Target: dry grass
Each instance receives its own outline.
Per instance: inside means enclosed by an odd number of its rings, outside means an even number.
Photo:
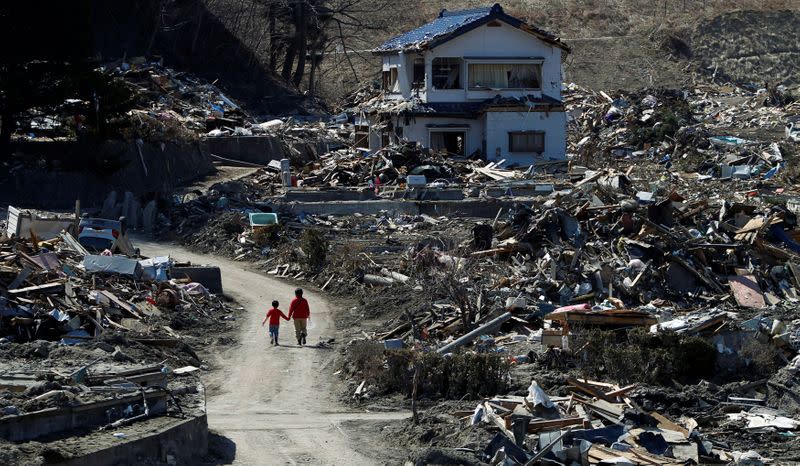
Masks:
[[[506,12],[554,33],[567,41],[599,37],[622,37],[631,35],[656,39],[660,37],[682,36],[700,21],[724,13],[741,10],[768,11],[799,8],[796,0],[659,0],[655,1],[633,0],[507,0],[500,2]],[[318,88],[313,91],[328,102],[335,102],[367,80],[377,78],[379,59],[367,51],[372,47],[395,35],[418,26],[436,17],[442,9],[454,10],[492,5],[495,1],[477,0],[419,0],[410,7],[408,3],[398,2],[369,18],[370,22],[381,25],[381,32],[365,31],[350,47],[354,50],[346,55],[342,53],[329,53],[322,63]],[[268,43],[264,33],[267,26],[263,5],[256,0],[205,0],[210,8],[227,28],[240,38],[262,63],[267,63]]]

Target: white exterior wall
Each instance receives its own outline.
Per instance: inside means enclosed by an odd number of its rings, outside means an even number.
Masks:
[[[542,94],[561,100],[561,48],[551,45],[526,32],[522,31],[500,21],[501,27],[481,26],[425,52],[427,102],[459,102],[488,99],[498,94],[508,96],[536,95],[540,93],[523,90],[495,91],[469,91],[466,61],[461,72],[462,82],[464,89],[454,90],[433,90],[431,74],[433,59],[441,57],[485,57],[489,58],[514,57],[540,57],[544,59],[542,66]]]
[[[530,34],[500,21],[501,27],[481,26],[429,50],[424,52],[426,91],[419,96],[423,102],[458,102],[481,101],[492,98],[499,94],[506,97],[547,96],[561,101],[562,68],[561,61],[562,49],[547,43]],[[563,159],[566,153],[566,116],[564,112],[489,112],[477,119],[438,117],[418,117],[410,119],[407,127],[404,118],[396,119],[395,124],[402,126],[404,139],[418,142],[425,147],[430,147],[429,125],[460,124],[468,125],[466,155],[470,155],[477,150],[485,150],[488,160],[506,159],[508,164],[529,165],[536,160]],[[468,91],[468,59],[464,60],[461,72],[462,89],[452,90],[433,90],[432,85],[432,59],[440,57],[508,58],[510,62],[527,62],[542,63],[542,90]],[[397,67],[400,93],[386,93],[384,98],[398,100],[412,98],[413,66],[414,54],[383,55],[383,70],[388,71],[392,67]],[[540,156],[536,154],[509,153],[508,133],[514,131],[543,131],[545,135],[545,152]],[[375,131],[370,132],[370,146],[373,150],[380,147],[380,135]],[[495,155],[498,147],[500,152],[499,158]],[[542,61],[529,61],[538,58]]]
[[[486,148],[488,160],[496,160],[505,159],[508,164],[529,165],[536,160],[549,160],[564,159],[566,151],[566,116],[564,112],[486,112]],[[533,154],[509,153],[509,138],[508,133],[515,131],[545,131],[544,153],[540,156]],[[500,158],[496,157],[496,148],[500,148]]]
[[[389,55],[385,55],[383,58],[382,71],[388,71],[392,68],[397,68],[397,79],[399,86],[400,93],[386,92],[385,98],[391,100],[411,99],[411,87],[413,76],[413,59],[402,51],[397,54]]]
[[[409,126],[403,126],[406,120],[400,117],[400,124],[403,128],[403,138],[409,141],[419,142],[423,147],[430,147],[429,131],[434,131],[461,130],[453,128],[430,128],[426,125],[432,125],[455,124],[469,126],[466,130],[466,156],[473,154],[477,150],[482,150],[482,143],[485,137],[484,126],[482,120],[459,118],[442,118],[418,117],[409,120]]]

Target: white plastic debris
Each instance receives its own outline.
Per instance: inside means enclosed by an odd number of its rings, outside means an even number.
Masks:
[[[555,406],[548,396],[538,384],[536,381],[532,381],[532,382],[528,389],[528,395],[527,399],[531,402],[534,407],[541,405],[545,408],[552,408]]]

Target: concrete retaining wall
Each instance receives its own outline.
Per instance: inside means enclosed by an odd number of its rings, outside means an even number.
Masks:
[[[65,466],[116,466],[146,464],[200,464],[199,459],[206,455],[208,448],[208,432],[207,419],[206,414],[188,419],[176,419],[174,425],[147,437],[132,440],[88,453],[83,456],[60,463]]]
[[[23,142],[14,144],[13,151],[24,154],[28,160],[42,160],[48,167],[44,169],[23,169],[0,176],[0,204],[8,204],[28,208],[55,209],[72,209],[76,199],[80,199],[83,207],[100,207],[110,191],[124,192],[129,191],[138,196],[153,193],[169,193],[177,186],[213,172],[214,168],[208,155],[198,142],[183,144],[170,144],[161,145],[146,143],[141,146],[141,157],[135,142],[109,141],[99,144],[55,141],[51,142]]]
[[[293,154],[284,140],[276,136],[263,135],[261,136],[234,136],[208,137],[201,140],[203,150],[214,155],[230,159],[263,165],[267,165],[272,160],[279,160],[283,158],[289,158],[300,164],[316,159],[318,155],[328,151],[328,147],[323,143],[293,143],[292,147],[300,154]]]
[[[280,205],[282,210],[295,214],[303,213],[322,215],[352,215],[358,213],[368,215],[378,214],[382,211],[386,211],[393,215],[413,215],[426,214],[432,216],[442,216],[488,218],[494,218],[500,208],[508,209],[519,203],[527,203],[542,202],[541,199],[534,199],[498,200],[483,199],[452,201],[433,201],[429,202],[388,200],[364,201],[308,202],[293,202]]]

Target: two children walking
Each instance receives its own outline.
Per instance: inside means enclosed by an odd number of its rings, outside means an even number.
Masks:
[[[303,296],[303,290],[299,288],[295,290],[295,298],[290,304],[288,316],[283,313],[278,307],[280,302],[272,300],[272,308],[268,310],[262,323],[262,327],[269,320],[269,326],[270,344],[278,346],[280,319],[290,320],[294,319],[295,334],[299,346],[306,345],[307,329],[307,322],[310,318],[310,310],[308,302]]]

